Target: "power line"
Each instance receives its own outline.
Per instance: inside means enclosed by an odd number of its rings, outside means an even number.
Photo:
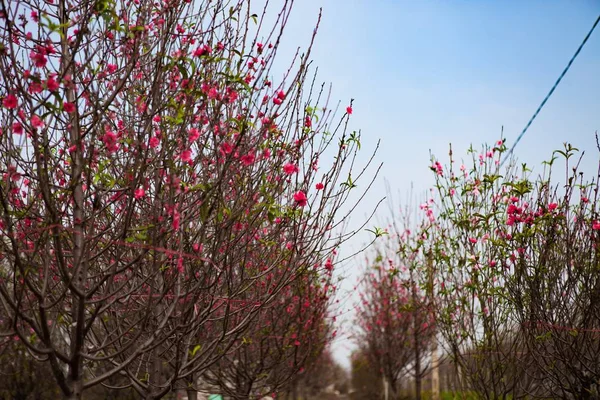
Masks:
[[[509,151],[505,156],[503,160],[500,165],[501,167],[511,155],[515,148],[539,113],[555,90],[558,85],[566,74],[569,69],[576,58],[579,54],[585,44],[600,21],[600,15],[599,15],[592,27],[575,53],[551,89],[533,115],[512,146]]]

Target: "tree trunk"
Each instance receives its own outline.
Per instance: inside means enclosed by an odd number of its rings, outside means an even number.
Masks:
[[[384,400],[389,400],[388,387],[388,383],[384,375],[383,380],[383,384]]]
[[[196,390],[192,389],[188,389],[187,392],[187,396],[188,400],[197,400],[198,398],[198,393]]]
[[[419,316],[421,309],[421,305],[417,303],[416,285],[413,278],[413,273],[411,269],[410,275],[410,279],[412,294],[412,304],[414,312],[413,317],[413,331],[415,351],[415,396],[416,400],[421,400],[422,373],[421,372],[421,352],[419,340],[421,323]]]
[[[431,361],[432,375],[431,381],[432,383],[431,394],[432,392],[432,400],[440,400],[440,385],[439,364],[438,345],[436,336],[434,336],[432,347]]]
[[[83,396],[83,389],[82,391],[83,382],[80,378],[78,381],[72,381],[71,380],[70,385],[73,389],[70,395],[66,396],[66,399],[71,400],[81,400]]]

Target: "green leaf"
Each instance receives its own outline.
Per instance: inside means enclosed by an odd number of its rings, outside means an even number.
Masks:
[[[202,348],[203,347],[199,344],[195,346],[191,352],[191,356],[194,357],[198,351],[200,351]]]
[[[357,187],[356,183],[355,185],[351,177],[351,174],[349,174],[346,182],[341,183],[341,186],[345,186],[349,188],[350,189]]]
[[[376,239],[377,238],[378,238],[384,235],[385,235],[389,234],[383,229],[378,227],[374,227],[374,229],[366,229],[366,231],[374,234]]]

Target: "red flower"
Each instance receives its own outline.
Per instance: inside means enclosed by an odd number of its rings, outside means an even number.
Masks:
[[[134,197],[135,199],[139,199],[145,196],[145,190],[143,188],[139,188],[134,191]]]
[[[65,112],[70,113],[74,113],[75,111],[75,105],[72,103],[68,102],[64,102],[63,104],[63,108]]]
[[[153,136],[149,141],[149,145],[151,148],[155,148],[160,144],[160,140],[159,137],[155,136]]]
[[[255,156],[253,152],[251,152],[241,157],[242,164],[243,163],[245,166],[249,166],[253,164],[255,160]]]
[[[195,141],[200,137],[200,133],[198,129],[196,128],[191,128],[188,133],[189,133],[188,139],[190,142],[194,142]]]
[[[16,134],[21,135],[23,132],[23,127],[20,122],[14,122],[12,125],[13,134]]]
[[[31,119],[31,121],[32,127],[37,129],[40,128],[40,129],[44,127],[45,125],[42,119],[41,119],[36,115],[34,115]]]
[[[331,259],[329,258],[326,260],[325,267],[327,271],[332,271],[333,269],[333,264]]]
[[[13,109],[17,107],[18,105],[18,101],[15,95],[11,94],[8,94],[3,100],[3,107],[7,108],[8,109]]]
[[[306,115],[305,120],[304,126],[307,128],[311,128],[312,126],[312,122],[309,116],[307,116]]]
[[[320,182],[315,185],[316,189],[316,190],[320,190],[324,188],[324,187],[323,183]]]
[[[290,163],[288,163],[283,166],[283,170],[285,174],[290,175],[300,172],[298,166]]]
[[[31,51],[30,53],[30,57],[31,59],[34,63],[35,67],[41,68],[45,67],[45,66],[47,62],[47,58],[43,53],[39,52]]]
[[[600,222],[598,221],[593,221],[592,228],[594,230],[600,230]]]
[[[228,154],[232,153],[233,149],[233,146],[229,143],[226,142],[222,144],[221,149],[224,154]]]
[[[190,162],[192,159],[192,154],[191,150],[187,149],[181,153],[180,158],[183,162]]]
[[[281,90],[277,92],[276,96],[273,100],[274,104],[278,105],[282,104],[282,103],[285,98],[285,92]]]
[[[349,106],[346,108],[346,112],[350,115],[352,114],[353,110],[351,106]]]
[[[549,204],[548,205],[548,210],[551,211],[555,210],[558,206],[557,203],[551,203]]]
[[[109,64],[108,63],[107,68],[108,73],[112,73],[111,74],[117,71],[118,67],[117,65],[113,64]]]
[[[117,137],[115,133],[109,130],[107,130],[101,139],[109,152],[110,153],[112,153],[118,150],[119,146],[117,142]]]
[[[293,196],[295,201],[298,206],[303,207],[307,205],[307,197],[304,191],[298,191]]]
[[[178,211],[174,210],[173,213],[172,228],[177,231],[179,229],[180,223],[180,215]]]
[[[46,86],[49,91],[53,92],[58,90],[59,88],[59,83],[53,78],[55,77],[50,77],[46,82]]]
[[[40,93],[43,91],[43,87],[41,83],[37,82],[33,81],[35,82],[31,82],[28,87],[28,92],[32,94],[39,93]]]
[[[198,47],[193,53],[192,52],[193,56],[200,57],[204,55],[209,54],[212,52],[212,48],[208,45],[203,45],[205,46]]]

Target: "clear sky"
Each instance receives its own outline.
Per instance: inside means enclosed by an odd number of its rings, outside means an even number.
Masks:
[[[499,138],[502,125],[509,147],[516,138],[564,68],[600,13],[600,0],[531,1],[453,0],[439,1],[415,0],[296,0],[278,60],[286,62],[297,46],[306,47],[320,8],[323,7],[323,19],[312,55],[321,80],[333,83],[333,99],[339,99],[344,106],[351,97],[355,99],[350,129],[362,129],[365,158],[380,138],[382,143],[377,159],[384,163],[381,175],[359,211],[356,222],[373,208],[377,200],[386,195],[384,179],[389,182],[392,193],[408,194],[412,183],[416,194],[422,193],[434,182],[429,169],[430,151],[445,159],[450,141],[457,156],[465,155],[469,144],[489,143]],[[598,165],[594,134],[600,127],[600,26],[595,32],[554,94],[516,149],[518,159],[536,167],[567,141],[587,152],[585,170],[594,172]],[[354,298],[351,294],[362,257],[343,266],[343,273],[349,277],[342,286],[341,299],[346,311],[351,309]],[[334,346],[336,358],[346,366],[353,345],[343,334]],[[369,238],[369,233],[363,233],[341,252],[348,254]],[[387,219],[387,206],[377,216],[382,220]],[[352,314],[350,310],[344,324],[347,329]]]

